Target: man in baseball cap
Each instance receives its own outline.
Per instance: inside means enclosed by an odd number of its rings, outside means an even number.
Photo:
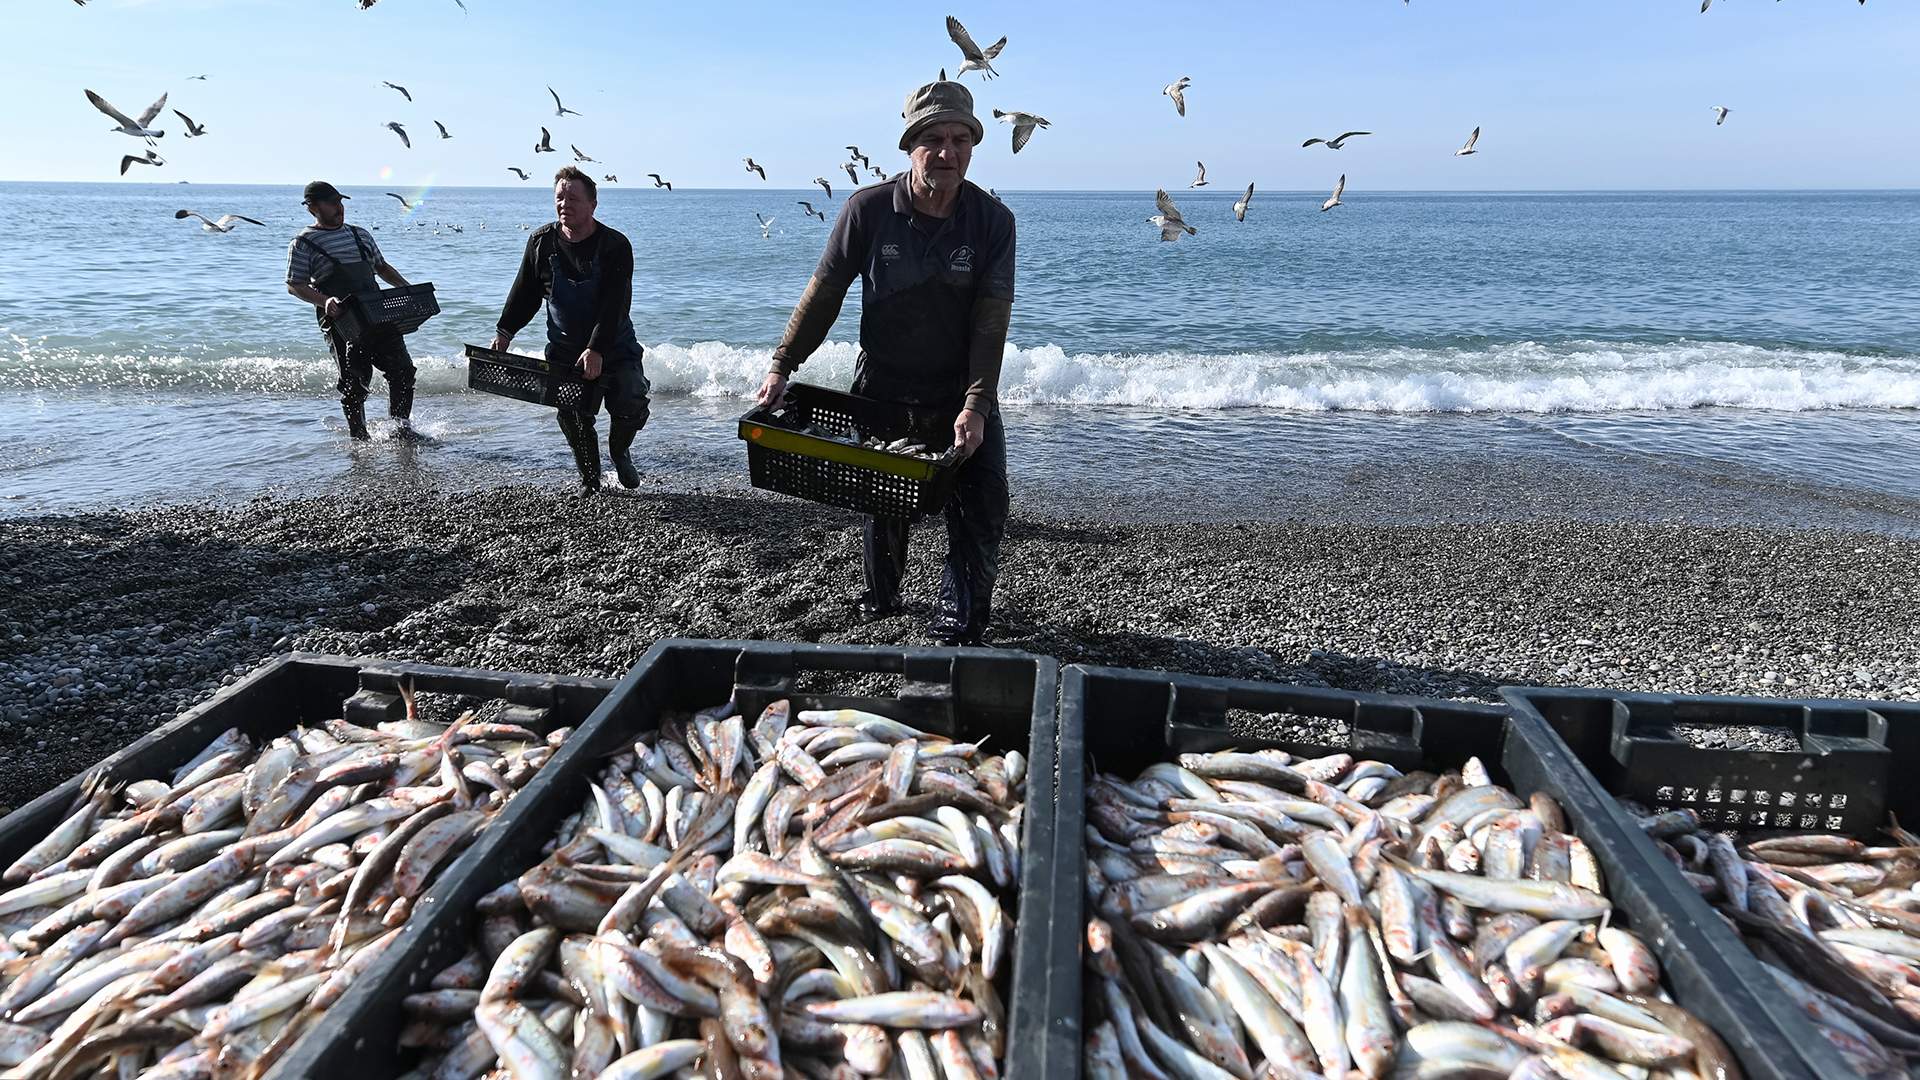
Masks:
[[[836,220],[824,253],[787,326],[758,395],[762,405],[777,405],[785,395],[788,377],[823,343],[855,278],[862,282],[861,346],[852,393],[951,417],[954,447],[964,459],[953,496],[945,509],[949,549],[929,637],[946,644],[980,644],[985,634],[1009,505],[1005,436],[997,405],[997,387],[1014,293],[1015,233],[1013,214],[996,199],[965,179],[974,148],[984,135],[968,89],[943,77],[912,92],[905,102],[900,148],[908,153],[908,170],[849,195]],[[868,620],[896,615],[908,548],[907,520],[870,517],[864,530],[865,591],[855,602],[857,613]]]

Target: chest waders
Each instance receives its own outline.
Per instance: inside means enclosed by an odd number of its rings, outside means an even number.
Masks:
[[[364,403],[370,387],[373,369],[378,368],[388,377],[389,413],[395,420],[409,419],[416,373],[397,332],[372,330],[360,343],[349,343],[320,308],[315,314],[340,371],[337,387],[351,438],[362,440],[370,438],[366,427]],[[378,291],[374,257],[359,232],[351,226],[341,226],[349,230],[361,258],[357,263],[343,264],[326,253],[318,244],[303,235],[302,241],[328,269],[313,278],[314,287],[328,296],[344,300],[357,293]]]
[[[601,472],[595,417],[605,399],[610,417],[608,451],[623,487],[637,488],[640,476],[631,456],[632,441],[648,419],[650,386],[643,372],[642,351],[629,316],[625,315],[611,345],[602,350],[603,367],[599,378],[590,382],[577,410],[558,409],[557,421],[573,453],[583,486],[588,492],[599,488]],[[587,347],[598,315],[602,273],[596,261],[579,277],[570,276],[558,251],[548,257],[551,283],[547,307],[548,339],[546,358],[555,364],[572,364]]]

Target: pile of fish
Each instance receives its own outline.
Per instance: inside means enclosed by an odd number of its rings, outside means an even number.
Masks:
[[[1645,944],[1615,924],[1595,858],[1544,793],[1525,800],[1492,782],[1478,760],[1438,776],[1339,755],[1309,760],[1267,751],[1190,754],[1148,767],[1132,782],[1097,773],[1088,788],[1087,1075],[1205,1080],[1311,1076],[1502,1077],[1739,1077],[1735,1057],[1711,1029],[1661,995],[1659,965]]]
[[[546,859],[482,900],[471,951],[403,1003],[411,1019],[401,1042],[430,1051],[411,1076],[467,1079],[503,1067],[515,1078],[597,1077],[630,1080],[698,1067],[700,1075],[755,1078],[902,1075],[917,1079],[996,1077],[1005,1051],[1005,1015],[996,980],[1009,971],[1013,920],[1007,908],[1018,877],[1026,761],[1016,750],[994,755],[861,710],[798,711],[779,700],[749,725],[729,704],[662,727],[606,763],[581,810],[563,824]]]
[[[409,718],[368,728],[334,720],[258,744],[236,729],[226,731],[168,777],[111,786],[92,780],[70,817],[5,870],[0,907],[0,1057],[7,1078],[110,1076],[171,1080],[263,1074],[392,942],[429,883],[553,753],[569,729],[542,736],[521,726],[462,718],[449,725],[421,721],[409,707]]]
[[[850,433],[814,424],[809,424],[797,429],[797,433],[863,448],[914,457],[929,461],[941,459],[948,451],[937,452],[929,448],[924,441],[903,437],[891,441],[875,436],[867,435],[856,428]]]
[[[1742,843],[1702,827],[1697,814],[1685,809],[1656,814],[1628,805],[1658,847],[1679,867],[1683,875],[1728,918],[1785,993],[1856,1072],[1865,1077],[1905,1077],[1908,1060],[1920,1059],[1920,857],[1920,838],[1893,823],[1886,829],[1895,846],[1871,846],[1849,837],[1827,834],[1775,835]]]

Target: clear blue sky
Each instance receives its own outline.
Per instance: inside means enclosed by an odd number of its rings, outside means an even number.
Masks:
[[[211,133],[189,143],[172,113],[164,114],[166,169],[132,179],[293,183],[320,175],[343,184],[507,184],[507,164],[547,175],[568,156],[531,153],[542,123],[632,184],[657,171],[684,187],[756,186],[739,161],[751,153],[780,187],[802,188],[817,174],[843,181],[844,145],[855,142],[891,169],[904,92],[960,61],[941,24],[950,10],[984,43],[1010,34],[993,83],[967,76],[984,120],[993,106],[1034,111],[1054,121],[1016,158],[1008,153],[1008,128],[991,123],[973,178],[1001,189],[1142,189],[1183,187],[1203,158],[1217,187],[1324,190],[1344,170],[1354,190],[1920,186],[1920,2],[1904,0],[1720,0],[1703,16],[1696,0],[1292,0],[1174,6],[1130,0],[1069,4],[959,0],[952,8],[896,3],[591,0],[466,0],[382,0],[365,12],[349,0],[4,0],[6,63],[0,70],[0,180],[115,180],[120,155],[137,147],[84,101],[89,87],[133,114],[163,92]],[[1353,127],[1378,132],[1338,153],[1299,149],[1300,140]],[[1182,74],[1193,78],[1187,118],[1178,118],[1159,88]],[[551,82],[583,116],[556,120],[544,87]],[[1477,157],[1450,154],[1476,124],[1485,128]],[[400,120],[415,139],[409,152],[382,125]],[[1713,126],[1714,104],[1733,108],[1725,127]],[[431,120],[445,121],[455,139],[437,139]],[[380,83],[408,85],[412,105]]]

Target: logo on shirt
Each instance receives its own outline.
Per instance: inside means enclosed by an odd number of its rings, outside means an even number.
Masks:
[[[890,261],[899,257],[900,253],[899,246],[893,243],[882,243],[880,253],[883,260]]]
[[[969,246],[964,245],[951,252],[948,270],[956,272],[971,272],[974,255],[974,250]]]

